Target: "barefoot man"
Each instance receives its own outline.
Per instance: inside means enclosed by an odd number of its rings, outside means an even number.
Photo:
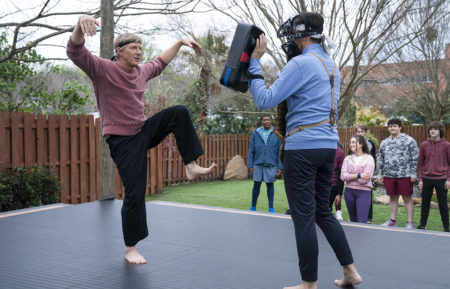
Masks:
[[[117,167],[125,189],[125,196],[121,212],[122,216],[122,224],[126,253],[125,259],[129,262],[135,264],[145,264],[146,260],[136,249],[136,244],[148,236],[145,201],[145,195],[147,176],[147,151],[151,148],[157,146],[170,132],[175,135],[177,146],[186,167],[186,174],[188,179],[194,179],[212,172],[217,165],[213,164],[208,168],[199,167],[194,161],[204,153],[191,120],[190,114],[186,107],[180,105],[167,108],[147,119],[144,115],[144,95],[147,81],[159,75],[168,64],[175,57],[182,46],[190,47],[197,53],[201,53],[201,47],[197,42],[187,39],[181,39],[150,63],[139,64],[142,56],[141,39],[136,35],[128,33],[122,34],[117,37],[114,44],[115,55],[114,60],[103,59],[91,54],[84,46],[85,40],[84,35],[91,36],[95,35],[99,24],[95,18],[85,15],[80,16],[67,45],[67,55],[76,65],[86,73],[93,83],[102,125],[102,134],[109,146],[111,155]]]

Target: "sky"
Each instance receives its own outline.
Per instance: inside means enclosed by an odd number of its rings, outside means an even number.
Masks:
[[[39,4],[44,3],[46,0],[22,0],[18,1],[10,0],[0,0],[0,4],[2,8],[1,16],[5,15],[6,13],[21,10],[21,12],[0,19],[0,23],[24,21],[33,17],[40,11]],[[37,52],[47,58],[67,58],[64,49],[70,34],[66,33],[47,40],[42,43],[50,46],[42,46],[37,47]],[[96,8],[100,5],[100,0],[81,0],[75,1],[51,0],[50,4],[55,7],[51,9],[52,12],[83,11]],[[131,18],[126,18],[121,24],[133,29],[138,29],[141,27],[167,27],[167,17],[163,16],[149,15]],[[168,48],[178,40],[179,36],[172,33],[164,33],[156,34],[150,40],[157,49],[162,51]],[[67,16],[50,17],[39,20],[39,23],[54,25],[74,26],[80,15],[65,15]],[[197,15],[190,17],[190,20],[199,33],[207,28],[204,23],[211,23],[224,16],[210,13],[201,17]],[[86,47],[94,53],[98,55],[100,47],[100,40],[99,33],[93,37],[86,37]],[[51,31],[42,28],[32,32],[29,39],[34,39]],[[99,20],[101,26],[101,18]]]

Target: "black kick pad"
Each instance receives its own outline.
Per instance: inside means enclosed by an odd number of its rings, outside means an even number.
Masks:
[[[237,91],[244,92],[248,91],[248,82],[249,78],[247,72],[250,61],[250,56],[256,45],[256,41],[259,36],[264,33],[261,29],[253,25],[245,23],[239,23],[236,29],[223,72],[220,79],[220,83],[225,86]]]

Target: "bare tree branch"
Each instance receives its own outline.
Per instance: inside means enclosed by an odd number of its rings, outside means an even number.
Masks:
[[[22,11],[36,11],[35,15],[21,22],[7,21],[0,23],[0,28],[10,32],[11,42],[11,48],[8,54],[0,56],[0,62],[16,58],[16,56],[24,51],[34,48],[46,40],[59,35],[73,31],[73,23],[65,23],[60,25],[43,23],[40,20],[51,18],[85,14],[93,16],[97,18],[100,17],[100,12],[99,7],[92,9],[73,11],[55,11],[60,1],[54,2],[53,6],[50,5],[50,0],[41,1],[42,4],[23,10],[11,1],[17,10],[2,15],[0,19],[6,19],[6,17],[14,15],[24,15]],[[198,8],[199,0],[194,1],[174,0],[160,1],[156,0],[152,1],[134,0],[115,0],[114,5],[116,23],[125,18],[142,16],[154,14],[161,15],[184,14],[201,12]],[[44,35],[40,34],[36,37],[29,34],[25,36],[26,31],[33,28],[40,29],[39,32],[44,31]]]

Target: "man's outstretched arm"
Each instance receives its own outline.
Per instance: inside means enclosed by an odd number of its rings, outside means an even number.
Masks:
[[[180,49],[183,45],[192,48],[196,53],[200,54],[202,50],[201,45],[194,41],[195,40],[186,39],[182,39],[178,41],[174,44],[174,45],[162,53],[160,56],[166,64],[169,64],[177,54]]]

